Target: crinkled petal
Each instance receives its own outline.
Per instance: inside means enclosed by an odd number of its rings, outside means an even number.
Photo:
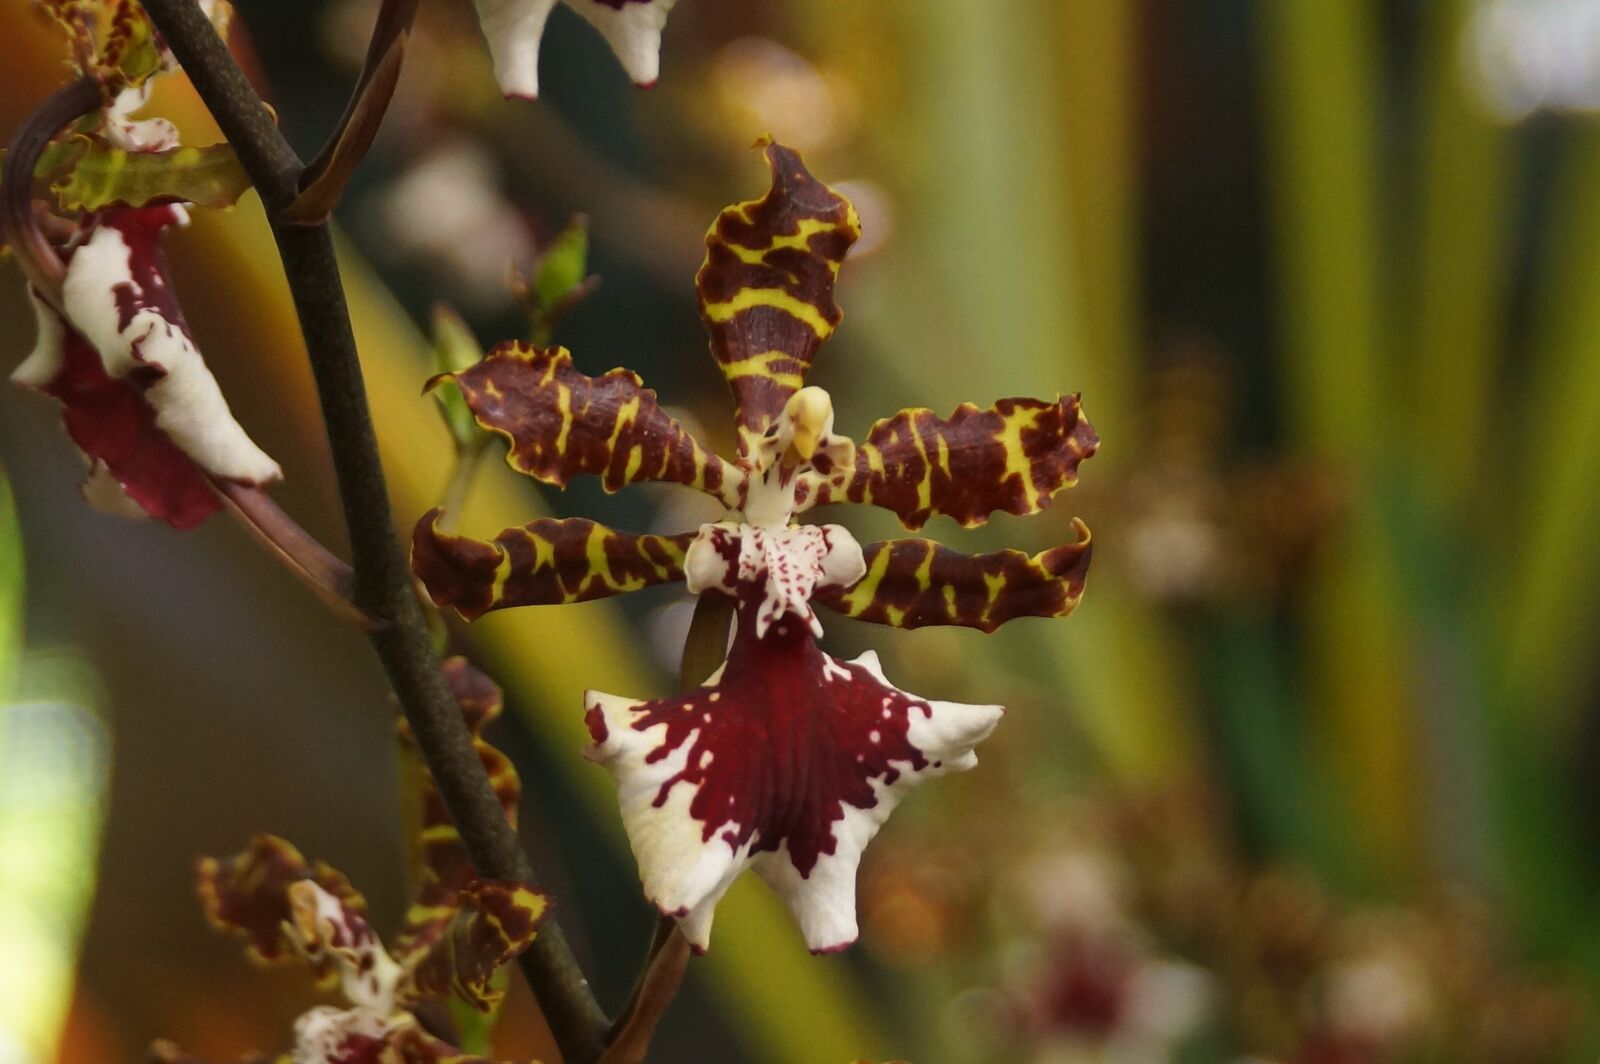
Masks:
[[[488,611],[507,607],[581,602],[682,579],[685,553],[696,533],[671,536],[626,534],[585,519],[539,519],[520,528],[506,529],[489,543],[444,532],[437,525],[442,512],[436,509],[423,516],[413,532],[412,567],[436,605],[454,607],[464,618],[473,619]]]
[[[295,945],[287,930],[292,917],[288,889],[297,882],[313,882],[351,912],[365,914],[366,902],[343,875],[322,862],[309,863],[292,844],[271,835],[257,835],[246,850],[230,858],[203,858],[198,865],[198,890],[206,916],[215,927],[245,938],[251,959],[265,963],[280,962],[295,954]],[[312,964],[320,979],[332,975],[335,969],[331,963]]]
[[[662,911],[679,917],[683,933],[697,949],[707,948],[713,908],[739,871],[753,863],[789,904],[812,951],[840,950],[856,938],[854,878],[862,850],[903,794],[922,779],[975,765],[972,748],[997,725],[1002,707],[929,701],[888,685],[872,653],[847,663],[823,654],[803,625],[774,625],[763,639],[754,634],[755,601],[741,606],[738,634],[724,668],[701,688],[680,697],[640,702],[591,691],[585,698],[592,743],[587,756],[605,765],[618,780],[623,820],[639,865],[645,893]]]
[[[504,995],[504,987],[495,985],[495,974],[531,944],[549,903],[545,896],[520,883],[501,881],[475,881],[458,892],[454,899],[454,915],[442,934],[431,941],[414,940],[424,948],[416,956],[403,958],[406,974],[402,994],[408,1000],[418,996],[455,994],[482,1012],[492,1012]]]
[[[364,1010],[340,1010],[321,1006],[304,1014],[296,1024],[297,1043],[294,1064],[495,1064],[488,1058],[467,1054],[424,1031],[412,1015],[403,1013],[382,1019]]]
[[[1078,395],[1048,401],[1024,398],[1003,399],[987,410],[963,403],[947,420],[926,409],[910,409],[875,424],[857,450],[853,469],[816,480],[815,490],[804,493],[810,505],[841,501],[865,502],[892,510],[908,528],[919,529],[930,517],[943,513],[965,526],[983,524],[995,510],[1020,515],[1044,510],[1057,491],[1076,483],[1078,465],[1094,453],[1100,440],[1082,413]]]
[[[811,176],[796,151],[769,141],[765,150],[772,174],[772,187],[762,199],[730,206],[719,215],[707,236],[707,256],[695,280],[703,320],[709,333],[712,354],[728,380],[736,401],[741,455],[752,455],[756,441],[775,423],[789,397],[801,388],[816,352],[843,317],[833,297],[834,283],[848,250],[860,236],[860,222],[847,198]]]
[[[556,0],[475,0],[479,21],[491,51],[500,88],[506,96],[532,99],[538,96],[538,58],[543,29]],[[567,4],[592,24],[608,41],[631,78],[642,87],[653,84],[658,78],[661,33],[674,0],[566,0]]]
[[[248,437],[235,419],[193,342],[166,276],[160,236],[166,227],[187,217],[179,206],[160,206],[105,211],[85,226],[82,241],[70,252],[63,290],[66,320],[34,299],[39,332],[34,351],[12,377],[63,402],[69,432],[92,461],[101,463],[146,511],[182,528],[194,524],[219,506],[206,482],[210,477],[255,485],[280,478],[281,470]]]
[[[290,933],[296,945],[315,968],[337,967],[346,999],[386,1017],[395,1010],[402,971],[384,948],[362,912],[346,904],[344,900],[309,880],[301,880],[289,885],[287,893],[291,912]]]
[[[1079,540],[1031,555],[1012,549],[978,555],[967,555],[926,539],[903,539],[873,543],[864,548],[866,575],[849,589],[829,588],[820,591],[815,600],[851,617],[906,629],[933,625],[960,625],[988,632],[1017,617],[1061,617],[1073,611],[1082,596],[1091,554],[1090,531],[1080,522],[1074,522]]]
[[[510,443],[508,462],[513,468],[562,488],[580,473],[600,476],[607,491],[646,481],[669,481],[701,489],[735,508],[741,499],[744,474],[707,450],[659,405],[654,391],[644,387],[637,374],[618,368],[594,379],[578,372],[565,348],[540,349],[519,343],[504,343],[476,365],[453,376],[479,425],[504,435]]]
[[[470,858],[450,817],[430,771],[414,756],[421,778],[415,792],[419,807],[412,820],[417,824],[419,879],[417,894],[393,943],[396,960],[408,971],[407,986],[418,982],[414,970],[426,965],[432,973],[423,979],[422,993],[442,992],[456,979],[463,988],[474,986],[475,973],[487,969],[486,954],[498,936],[473,927],[480,911],[500,920],[515,943],[521,925],[513,913],[496,916],[510,897],[539,917],[545,900],[517,884],[479,883]],[[508,757],[484,739],[481,731],[502,712],[502,692],[488,676],[460,657],[448,659],[442,667],[509,824],[515,825],[521,781]],[[402,720],[398,726],[401,743],[416,753],[410,727]],[[490,992],[486,984],[468,996],[477,1005],[488,999]],[[473,890],[488,891],[487,900],[478,899]]]

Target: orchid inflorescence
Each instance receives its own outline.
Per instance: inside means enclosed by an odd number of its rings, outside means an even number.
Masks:
[[[281,478],[279,466],[254,443],[233,416],[179,308],[162,249],[165,230],[189,221],[181,193],[191,188],[200,152],[179,147],[177,129],[163,118],[135,119],[155,79],[177,65],[139,7],[128,0],[51,0],[43,6],[71,35],[79,73],[97,83],[105,103],[53,151],[64,170],[54,188],[63,204],[77,209],[73,235],[60,254],[65,273],[57,286],[36,280],[28,289],[38,325],[33,353],[11,374],[14,381],[59,400],[67,432],[90,466],[83,493],[91,503],[114,512],[159,518],[181,529],[195,525],[223,506],[215,487],[226,484],[258,486]],[[220,28],[225,27],[230,9],[221,2],[202,5]],[[161,170],[161,184],[135,189],[129,176]]]
[[[565,349],[510,342],[430,383],[452,382],[478,430],[505,437],[511,467],[558,488],[587,473],[611,490],[651,480],[683,484],[712,496],[725,517],[680,535],[627,534],[582,518],[537,520],[485,542],[447,532],[436,509],[415,526],[410,565],[434,602],[469,619],[509,606],[570,604],[675,581],[735,619],[719,668],[680,696],[645,701],[592,690],[584,696],[589,757],[612,772],[646,895],[697,952],[707,950],[716,905],[743,869],[754,868],[787,902],[813,952],[841,950],[857,938],[855,879],[862,852],[899,800],[921,780],[975,766],[974,747],[998,725],[1002,707],[931,700],[892,685],[873,651],[845,661],[821,651],[819,605],[847,617],[903,628],[953,624],[990,632],[1013,618],[1065,616],[1080,601],[1091,551],[1087,528],[1074,520],[1074,541],[1031,555],[1014,549],[970,556],[921,537],[862,544],[842,525],[797,522],[816,506],[854,501],[887,509],[912,531],[941,514],[964,526],[1044,510],[1099,444],[1074,395],[960,406],[948,417],[913,408],[873,424],[859,444],[836,430],[831,396],[806,380],[817,352],[843,319],[832,291],[861,224],[848,198],[812,177],[794,149],[764,141],[773,183],[763,198],[726,208],[712,225],[696,287],[713,354],[735,397],[738,454],[724,460],[677,422],[630,370],[585,376]],[[153,78],[177,64],[135,0],[41,0],[72,38],[79,79],[32,148],[7,160],[7,228],[30,279],[39,341],[13,378],[60,401],[69,436],[88,459],[90,501],[190,528],[230,501],[346,606],[350,570],[261,500],[257,488],[282,474],[234,419],[184,320],[161,251],[163,231],[186,220],[186,203],[229,206],[250,183],[229,145],[184,149],[169,122],[137,118]],[[347,1006],[313,1008],[296,1025],[294,1061],[467,1060],[428,1016],[425,999],[450,994],[489,1011],[503,988],[495,973],[531,944],[548,901],[525,882],[479,876],[432,776],[421,768],[421,873],[416,902],[387,950],[369,924],[363,900],[342,876],[268,835],[234,858],[202,862],[199,889],[210,921],[247,939],[258,961],[303,957],[320,980],[341,985]],[[332,141],[335,164],[311,174],[279,223],[321,225],[381,114],[410,21],[396,14],[361,84],[377,86]],[[499,689],[460,658],[443,668],[488,780],[477,779],[491,825],[514,819],[519,786],[510,764],[480,733],[499,708]],[[539,33],[556,0],[476,0],[504,92],[534,95]],[[636,82],[654,81],[661,28],[674,0],[564,0],[606,35]],[[58,240],[44,238],[31,201],[42,179],[52,199]],[[200,5],[221,31],[229,8],[216,0]],[[355,612],[371,631],[395,622]],[[158,1060],[191,1060],[161,1043]],[[445,699],[439,716],[462,728]]]
[[[504,996],[504,983],[497,974],[531,943],[547,908],[547,898],[521,883],[478,879],[429,771],[419,766],[414,792],[419,802],[416,847],[420,872],[413,901],[387,950],[370,925],[365,901],[342,874],[321,862],[308,862],[292,844],[272,836],[258,836],[237,856],[202,859],[198,872],[199,894],[211,924],[244,940],[251,959],[266,965],[303,960],[320,986],[339,986],[348,1007],[319,1006],[304,1013],[295,1025],[294,1062],[473,1061],[418,1019],[418,1004],[429,998],[452,996],[487,1014]],[[445,664],[446,675],[508,819],[514,823],[521,784],[508,758],[480,736],[484,727],[502,712],[501,692],[487,677],[458,657]],[[164,1064],[199,1064],[169,1043],[159,1043],[151,1056]],[[398,733],[403,748],[415,743],[403,722]]]
[[[829,394],[805,382],[816,352],[842,319],[832,289],[860,223],[847,198],[809,175],[796,151],[769,142],[770,192],[721,212],[711,229],[696,288],[714,356],[735,397],[740,449],[732,462],[715,455],[661,408],[654,393],[626,369],[586,377],[566,350],[506,342],[470,369],[450,374],[480,426],[505,436],[512,468],[560,487],[579,474],[599,475],[608,491],[644,481],[670,481],[707,492],[729,511],[725,519],[679,535],[634,535],[581,519],[541,519],[483,542],[441,531],[439,510],[424,516],[413,537],[413,567],[435,602],[472,619],[497,608],[579,602],[681,579],[693,594],[720,596],[736,603],[736,631],[724,665],[703,685],[678,697],[642,701],[591,690],[585,700],[591,758],[612,771],[646,894],[700,951],[707,947],[715,905],[741,871],[751,866],[787,901],[812,951],[839,950],[856,939],[855,874],[862,850],[904,793],[921,780],[974,765],[973,747],[997,725],[1002,707],[935,701],[902,691],[888,681],[874,652],[844,662],[820,651],[817,603],[850,617],[901,627],[960,625],[991,631],[1015,616],[1064,616],[1080,599],[1090,552],[1087,529],[1075,521],[1076,541],[1032,556],[1012,549],[972,557],[925,539],[900,539],[863,546],[840,524],[796,525],[795,516],[829,501],[863,502],[887,508],[912,530],[941,513],[971,527],[998,511],[1024,515],[1044,509],[1099,442],[1074,397],[1002,400],[986,410],[962,404],[949,419],[910,409],[872,426],[860,446],[836,431]]]

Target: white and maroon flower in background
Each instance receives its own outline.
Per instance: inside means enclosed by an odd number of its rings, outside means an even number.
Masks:
[[[162,245],[166,229],[189,221],[181,188],[194,193],[188,163],[170,158],[179,145],[176,128],[164,118],[137,118],[157,77],[178,67],[141,6],[131,0],[45,0],[41,7],[68,33],[79,74],[99,86],[99,122],[73,127],[68,156],[99,159],[103,172],[79,185],[70,166],[53,187],[75,189],[60,210],[71,217],[74,233],[51,268],[29,270],[38,337],[30,356],[11,373],[14,382],[49,394],[63,405],[65,427],[90,467],[83,491],[91,503],[114,512],[157,517],[179,528],[192,527],[223,505],[215,487],[226,484],[255,487],[281,478],[281,471],[236,422],[185,321],[170,282]],[[202,0],[201,8],[223,34],[232,9],[221,0]],[[142,176],[121,184],[119,177],[135,170]],[[19,255],[43,254],[19,245]],[[31,216],[25,201],[17,215]]]
[[[639,481],[672,481],[705,491],[727,507],[726,519],[676,536],[624,534],[583,519],[539,520],[483,542],[440,531],[437,510],[420,520],[413,537],[413,567],[434,600],[471,618],[501,607],[578,602],[681,579],[694,594],[728,597],[735,604],[736,632],[724,665],[699,688],[674,698],[641,701],[591,690],[585,700],[591,758],[612,771],[647,898],[675,918],[691,946],[706,949],[716,903],[743,869],[754,868],[788,903],[813,951],[839,950],[857,937],[855,878],[861,852],[905,792],[925,778],[974,766],[973,747],[996,726],[1001,707],[932,701],[890,685],[872,652],[844,662],[821,651],[817,603],[846,615],[902,628],[951,623],[990,631],[1016,616],[1064,616],[1080,598],[1090,552],[1086,529],[1075,523],[1078,540],[1031,556],[1012,549],[972,557],[920,538],[862,545],[840,524],[797,525],[795,516],[823,502],[854,501],[886,507],[913,529],[939,513],[973,526],[997,510],[1023,515],[1043,509],[1098,443],[1074,396],[1002,400],[986,411],[964,403],[949,419],[912,409],[875,424],[860,445],[835,432],[832,402],[824,390],[804,384],[814,355],[841,319],[832,287],[860,225],[848,199],[811,177],[794,151],[771,144],[772,189],[761,199],[727,208],[713,225],[697,287],[714,357],[731,385],[738,413],[739,456],[730,462],[711,452],[665,412],[637,376],[620,368],[593,379],[577,371],[567,351],[504,343],[477,365],[452,376],[479,424],[507,438],[512,468],[561,487],[580,474],[598,475],[609,491]]]
[[[221,506],[213,481],[258,485],[281,478],[280,467],[254,444],[232,415],[185,322],[168,279],[161,243],[165,228],[188,220],[184,208],[171,203],[135,208],[113,208],[87,217],[64,256],[67,268],[60,311],[31,291],[39,335],[32,353],[11,375],[15,382],[41,391],[62,402],[66,430],[90,464],[84,495],[93,503],[120,512],[148,514],[180,528],[192,527]]]
[[[532,99],[538,96],[538,60],[543,28],[557,0],[475,0],[479,21],[490,48],[500,89],[506,96]],[[677,0],[561,0],[603,34],[633,82],[645,88],[654,84],[658,77],[661,35],[669,12]]]

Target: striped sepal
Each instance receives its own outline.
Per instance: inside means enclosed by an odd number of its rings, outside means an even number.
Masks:
[[[718,216],[707,236],[707,254],[696,281],[702,316],[710,335],[710,350],[729,382],[736,401],[741,455],[750,455],[753,444],[781,412],[788,397],[801,388],[816,351],[838,325],[843,315],[833,298],[834,283],[849,248],[860,237],[860,222],[850,201],[809,174],[796,151],[768,141],[765,152],[772,172],[772,187],[763,198],[729,207]]]
[[[1081,599],[1091,554],[1090,532],[1080,521],[1073,522],[1079,540],[1032,555],[1011,549],[970,556],[925,539],[901,539],[875,543],[863,548],[868,574],[848,590],[826,589],[815,600],[845,615],[905,629],[934,625],[960,625],[988,632],[1017,617],[1059,617],[1070,613]]]
[[[1043,510],[1057,491],[1076,483],[1078,465],[1096,451],[1099,439],[1082,413],[1078,397],[1071,394],[1053,402],[1026,398],[1003,399],[986,410],[964,403],[946,420],[925,409],[909,409],[876,423],[856,452],[855,468],[817,480],[806,505],[848,501],[874,504],[894,511],[908,529],[919,529],[934,515],[945,514],[964,526],[982,525],[995,510],[1023,516]]]
[[[536,520],[523,527],[507,529],[488,542],[445,533],[436,526],[442,511],[435,509],[422,517],[413,533],[412,567],[438,606],[450,606],[468,620],[503,607],[581,602],[682,579],[684,555],[696,532],[670,536],[622,533],[583,518]]]
[[[430,384],[453,377],[479,425],[506,436],[510,447],[507,460],[512,467],[549,484],[565,487],[577,474],[599,475],[607,491],[644,481],[670,481],[707,491],[734,508],[741,503],[743,474],[706,449],[677,421],[660,409],[656,394],[635,373],[618,368],[594,379],[578,371],[565,348],[540,349],[515,341],[498,345],[485,359],[461,373],[437,376]]]

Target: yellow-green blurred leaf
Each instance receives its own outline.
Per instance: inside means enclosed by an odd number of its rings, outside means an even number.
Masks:
[[[232,149],[223,143],[201,148],[183,147],[161,152],[129,152],[97,140],[86,140],[83,153],[69,173],[53,185],[60,209],[67,211],[94,211],[112,205],[139,206],[158,201],[180,201],[216,208],[232,206],[251,184]]]

